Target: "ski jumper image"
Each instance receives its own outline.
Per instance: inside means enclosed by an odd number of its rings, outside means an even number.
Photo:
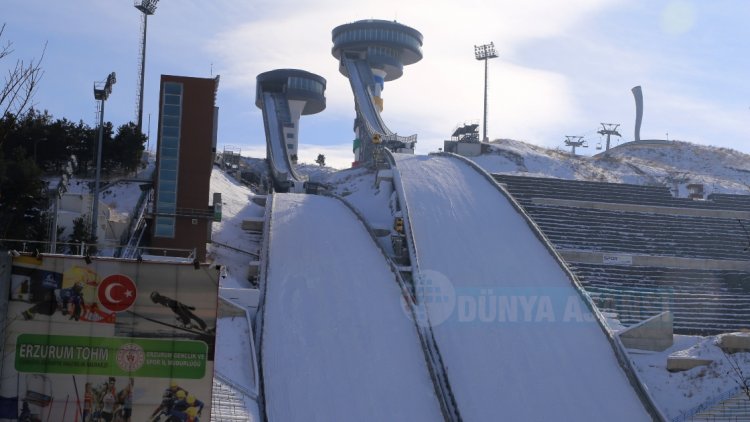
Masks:
[[[183,325],[188,326],[192,325],[191,321],[195,321],[202,331],[206,331],[207,326],[206,323],[192,312],[196,308],[162,295],[155,291],[150,294],[150,297],[153,302],[169,308],[174,312],[178,319]]]

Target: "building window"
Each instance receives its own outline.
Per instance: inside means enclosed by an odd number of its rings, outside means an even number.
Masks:
[[[294,137],[294,133],[287,133],[286,136],[289,139],[293,139]]]
[[[287,144],[287,148],[289,149],[293,149],[294,148],[294,144]]]
[[[177,181],[178,173],[180,134],[181,110],[183,87],[181,83],[165,82],[163,86],[159,152],[157,196],[156,201],[156,213],[166,215],[157,215],[155,223],[155,237],[175,237],[175,219],[172,215],[176,214]]]
[[[175,233],[175,217],[157,217],[156,220],[155,232],[155,236],[160,237],[166,237],[173,238]]]
[[[287,87],[288,85],[288,89],[309,91],[321,95],[324,93],[324,88],[323,84],[317,81],[305,78],[295,77],[289,77]]]

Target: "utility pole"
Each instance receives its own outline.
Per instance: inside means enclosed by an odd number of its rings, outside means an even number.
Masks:
[[[488,60],[492,58],[498,58],[493,41],[489,44],[479,45],[480,46],[474,45],[475,55],[476,60],[484,60],[485,67],[484,82],[484,110],[483,114],[484,118],[483,125],[483,142],[488,142],[487,131],[487,110],[488,100],[487,96],[488,84]]]
[[[620,124],[602,123],[601,124],[603,128],[596,133],[607,136],[605,152],[610,149],[610,136],[613,135],[620,137],[622,136],[617,130]]]
[[[104,107],[105,103],[112,91],[112,87],[116,82],[116,74],[112,71],[104,82],[99,82],[94,84],[94,95],[96,100],[100,101],[99,114],[99,130],[97,150],[95,181],[93,192],[92,222],[91,231],[91,236],[96,237],[97,233],[99,196],[101,161],[103,140],[104,126]]]
[[[575,155],[575,151],[576,147],[585,147],[583,148],[589,147],[583,139],[583,136],[568,136],[566,135],[565,145],[567,146],[571,146],[572,150],[572,154]]]

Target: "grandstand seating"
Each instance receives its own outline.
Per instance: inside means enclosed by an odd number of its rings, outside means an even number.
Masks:
[[[686,198],[674,198],[669,187],[583,181],[548,178],[517,176],[494,174],[495,180],[506,185],[511,194],[521,202],[527,201],[535,197],[628,204],[715,210],[750,211],[750,195],[741,195],[712,194],[705,200],[694,200]]]
[[[668,187],[605,183],[504,175],[493,175],[520,203],[557,250],[576,251],[700,259],[746,261],[750,258],[750,238],[746,230],[750,223],[731,218],[702,217],[654,212],[616,211],[618,204],[713,210],[750,211],[750,195],[712,194],[704,201],[673,197]],[[632,325],[666,310],[673,311],[675,332],[679,334],[713,334],[750,328],[750,271],[651,267],[628,265],[611,265],[569,262],[569,266],[602,311],[613,312],[624,325]],[[608,210],[534,202],[533,198],[548,198],[609,203]]]
[[[675,333],[710,335],[747,328],[750,320],[750,272],[722,270],[696,270],[669,268],[599,265],[571,263],[571,268],[602,311],[615,312],[619,320],[625,325],[632,325],[666,310],[673,311]]]
[[[748,237],[742,225],[735,219],[709,218],[646,213],[624,212],[555,206],[545,206],[525,205],[527,211],[557,249],[585,250],[693,258],[747,260],[750,255],[745,249],[748,245]]]

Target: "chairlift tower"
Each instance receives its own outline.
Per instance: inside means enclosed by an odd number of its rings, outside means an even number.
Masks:
[[[607,136],[605,152],[610,149],[610,136],[613,135],[620,137],[622,136],[617,130],[620,124],[605,123],[601,123],[603,129],[598,131],[599,134]]]
[[[488,60],[492,58],[498,58],[493,41],[489,44],[479,45],[480,46],[474,45],[475,55],[476,60],[483,60],[485,65],[484,90],[484,99],[483,122],[483,142],[488,142],[487,131],[487,109],[488,101],[487,97],[488,83]]]
[[[575,155],[575,151],[576,147],[584,147],[584,148],[588,147],[585,140],[584,141],[583,136],[570,136],[566,135],[565,145],[571,147],[572,149],[572,154]]]
[[[139,80],[136,97],[137,116],[137,132],[142,134],[143,103],[143,99],[145,76],[146,35],[147,33],[147,22],[148,16],[154,14],[159,0],[136,0],[133,6],[142,13],[142,22],[141,26],[142,32],[142,36],[140,45]]]

